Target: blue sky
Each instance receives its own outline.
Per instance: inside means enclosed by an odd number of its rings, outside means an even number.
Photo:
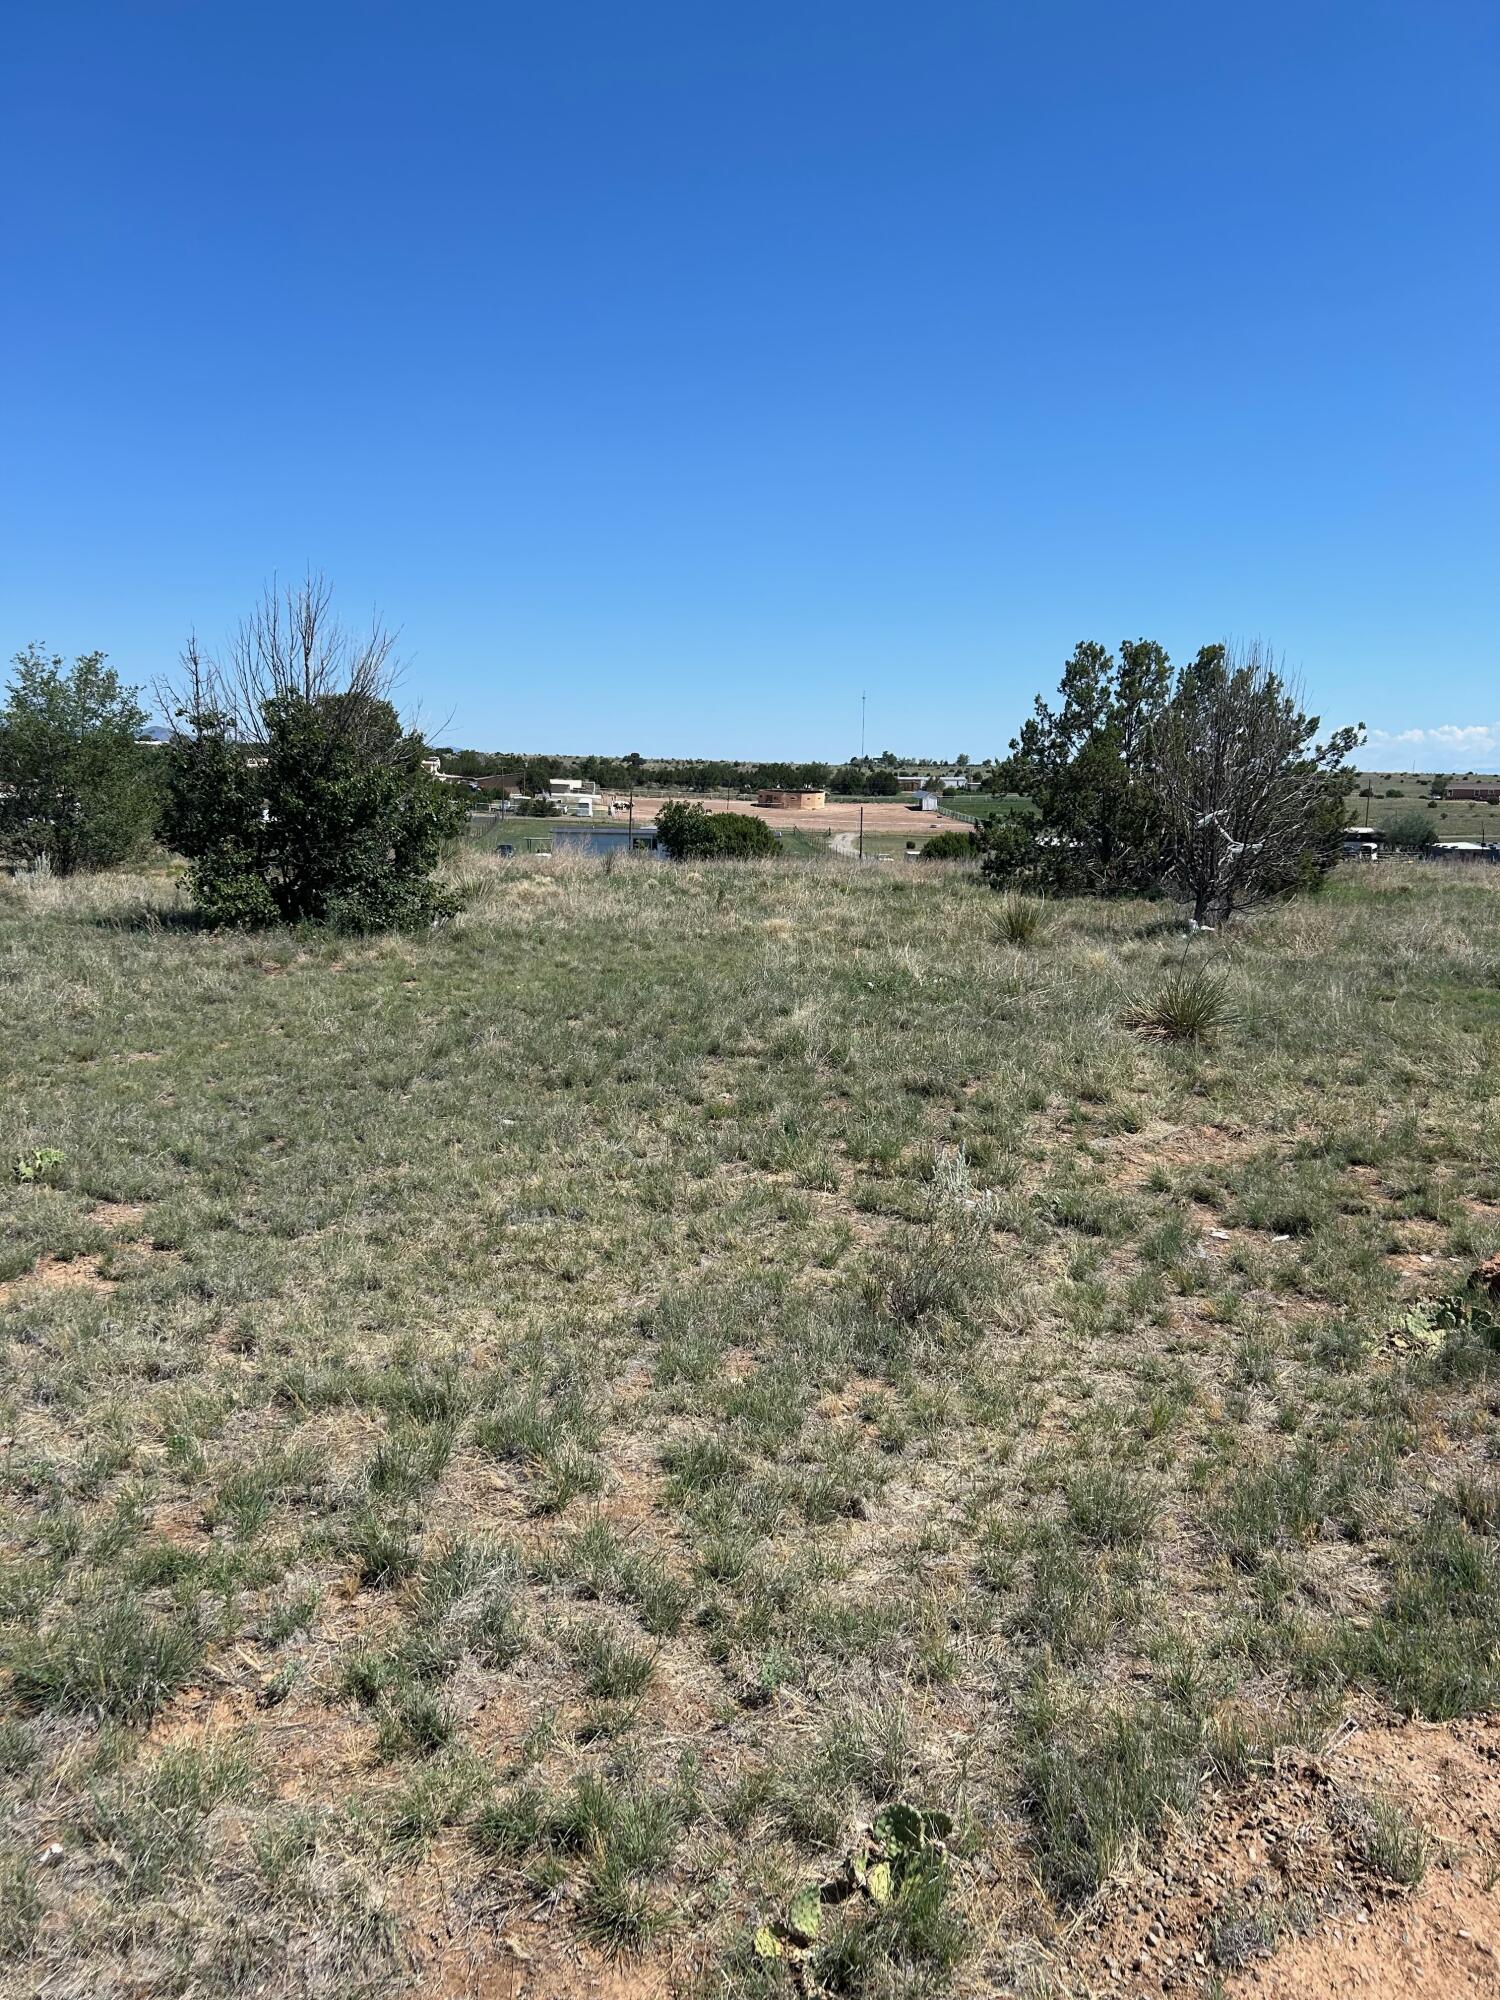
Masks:
[[[1500,461],[1497,450],[1500,13],[1490,0],[1230,5],[977,0],[492,5],[376,0],[51,0],[7,10],[0,81],[4,172],[0,578],[4,654],[35,637],[69,653],[98,645],[141,681],[169,666],[190,627],[215,641],[271,574],[322,566],[354,617],[376,604],[404,631],[408,696],[447,739],[488,746],[842,757],[858,747],[860,690],[868,691],[870,749],[997,752],[1078,637],[1159,636],[1177,656],[1218,635],[1265,636],[1285,652],[1326,721],[1371,724],[1370,764],[1465,768],[1500,756]]]

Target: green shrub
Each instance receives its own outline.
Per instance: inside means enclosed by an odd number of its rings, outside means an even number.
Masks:
[[[671,859],[756,858],[776,853],[780,844],[768,824],[754,815],[739,813],[710,813],[698,805],[670,800],[659,810],[656,820],[658,843]]]
[[[934,835],[923,844],[919,856],[924,860],[967,860],[975,858],[979,852],[980,843],[972,831],[949,829]]]
[[[1379,830],[1385,844],[1399,850],[1419,852],[1432,846],[1436,840],[1436,833],[1426,813],[1419,807],[1388,815]]]
[[[240,635],[225,667],[188,654],[190,677],[178,710],[179,733],[164,752],[167,793],[162,835],[189,862],[188,880],[198,907],[213,924],[252,929],[277,921],[314,923],[351,931],[420,927],[457,911],[457,899],[430,878],[440,855],[466,824],[465,794],[437,782],[423,767],[421,738],[405,732],[390,701],[389,637],[378,629],[358,644],[329,620],[327,586],[311,578],[283,601],[272,592]]]
[[[722,858],[758,858],[778,853],[780,844],[775,833],[763,820],[752,814],[723,813],[712,815],[715,832],[715,853]]]
[[[991,817],[976,833],[982,847],[982,869],[986,879],[994,887],[1003,889],[1044,878],[1049,850],[1039,841],[1036,822],[1029,813],[1010,813]]]

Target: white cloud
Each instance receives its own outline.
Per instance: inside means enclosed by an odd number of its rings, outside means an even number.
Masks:
[[[1370,729],[1364,755],[1367,762],[1371,752],[1422,753],[1415,760],[1424,768],[1453,769],[1477,768],[1488,759],[1491,765],[1500,757],[1500,723],[1436,724],[1395,730]]]

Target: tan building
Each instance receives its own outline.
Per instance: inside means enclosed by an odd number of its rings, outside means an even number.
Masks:
[[[789,810],[819,810],[826,804],[826,792],[822,790],[797,791],[769,789],[757,792],[757,803],[760,807]]]

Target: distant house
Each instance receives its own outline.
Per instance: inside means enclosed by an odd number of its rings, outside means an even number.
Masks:
[[[941,792],[977,788],[980,783],[979,774],[955,768],[936,768],[920,771],[899,771],[896,779],[898,790],[903,793],[917,794],[927,791]]]
[[[558,814],[592,818],[598,802],[598,787],[593,781],[569,777],[549,779],[546,796]]]
[[[461,785],[471,789],[475,789],[474,781],[456,773],[444,772],[441,767],[441,759],[436,755],[421,760],[421,768],[440,783]]]
[[[812,790],[765,789],[758,791],[756,803],[761,807],[788,810],[819,810],[826,804],[826,790]]]
[[[486,774],[474,780],[475,789],[484,794],[499,794],[504,797],[516,797],[524,794],[524,775],[519,771]]]
[[[1500,804],[1500,781],[1461,781],[1450,782],[1444,795],[1448,801],[1463,800]]]

